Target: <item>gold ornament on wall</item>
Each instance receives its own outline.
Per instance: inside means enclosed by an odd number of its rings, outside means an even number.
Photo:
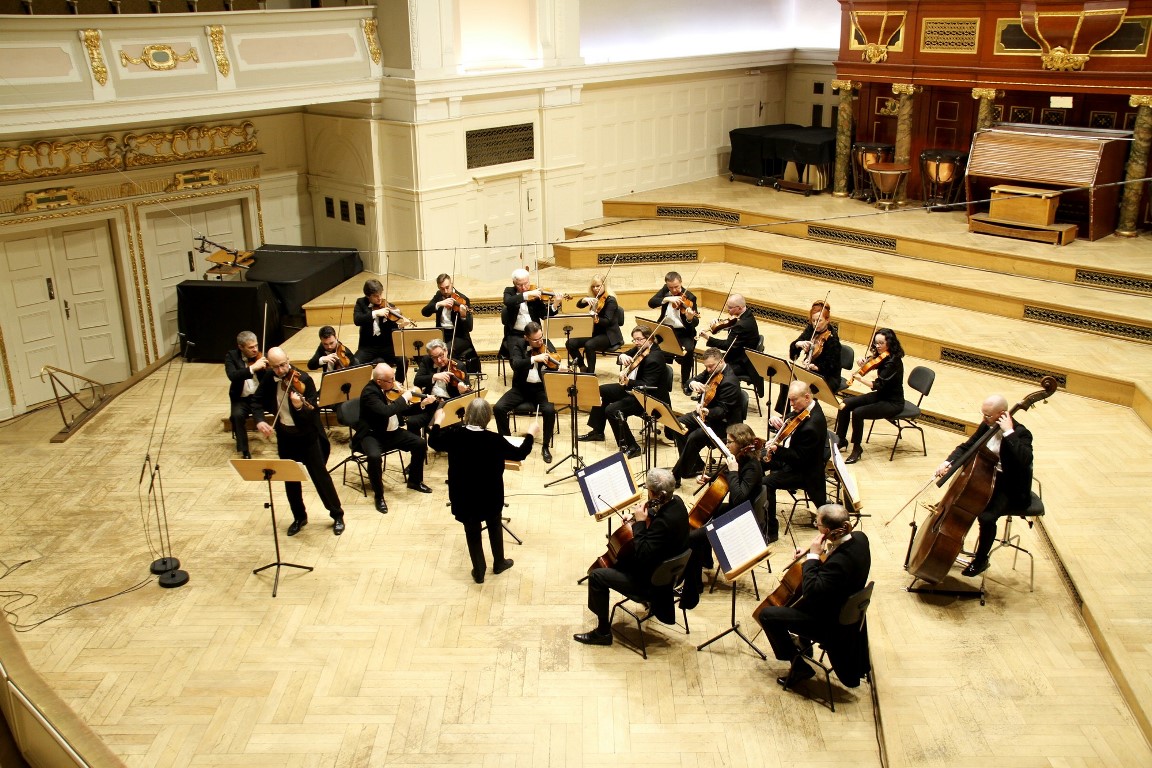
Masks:
[[[1089,59],[1088,54],[1072,54],[1061,46],[1057,46],[1041,56],[1043,67],[1048,70],[1065,72],[1082,70]]]
[[[90,69],[96,82],[101,86],[106,85],[108,78],[108,71],[103,58],[100,31],[92,29],[85,29],[78,33],[88,55]]]
[[[169,44],[149,44],[142,49],[139,58],[134,57],[123,51],[120,52],[120,60],[123,67],[142,64],[152,71],[169,71],[176,68],[178,64],[190,61],[199,63],[198,51],[191,46],[185,54],[178,54]]]
[[[362,20],[362,27],[369,53],[373,63],[379,65],[382,57],[377,35],[378,27],[377,19],[372,18]]]
[[[229,76],[231,66],[224,43],[224,28],[220,25],[211,25],[205,28],[210,40],[217,69],[221,76],[225,77]]]
[[[126,167],[136,167],[191,160],[204,157],[220,157],[257,151],[256,128],[249,120],[236,124],[205,126],[196,125],[173,131],[158,131],[128,135],[124,137]]]
[[[88,200],[77,193],[74,187],[39,190],[24,193],[24,202],[14,208],[15,213],[31,212],[87,204]]]

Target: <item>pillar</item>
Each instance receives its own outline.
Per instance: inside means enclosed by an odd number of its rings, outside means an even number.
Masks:
[[[1152,95],[1134,95],[1130,97],[1129,105],[1138,108],[1134,129],[1133,141],[1125,175],[1126,184],[1120,206],[1120,212],[1116,235],[1124,237],[1135,237],[1137,232],[1141,194],[1146,182],[1135,183],[1135,179],[1140,179],[1144,177],[1148,167],[1149,147],[1152,140]]]
[[[972,88],[972,98],[979,100],[976,130],[983,130],[991,126],[994,119],[993,114],[994,101],[998,95],[997,89],[992,88]]]
[[[894,163],[912,166],[911,157],[913,102],[914,94],[922,88],[908,83],[897,83],[892,86],[893,93],[899,97],[897,108],[897,125],[894,158]],[[906,201],[907,181],[911,171],[901,182],[895,198],[897,205]]]
[[[848,177],[851,159],[853,112],[853,90],[856,85],[853,81],[833,79],[831,83],[832,87],[839,90],[838,119],[836,129],[836,149],[833,192],[833,197],[848,197]]]

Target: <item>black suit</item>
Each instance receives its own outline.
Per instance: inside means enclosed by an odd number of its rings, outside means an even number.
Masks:
[[[839,623],[840,610],[850,597],[865,587],[870,569],[870,552],[868,538],[863,532],[854,531],[822,561],[807,556],[802,565],[803,576],[799,599],[790,607],[769,606],[760,611],[758,619],[772,646],[776,658],[787,662],[797,656],[798,650],[789,633],[818,642],[829,652],[829,657],[841,681],[852,688],[867,669],[866,653],[856,654],[865,646],[864,639],[857,636],[855,627],[842,627]]]
[[[1030,505],[1033,470],[1033,440],[1031,432],[1019,422],[1014,422],[1014,428],[1011,434],[1001,438],[999,447],[1000,471],[996,473],[992,495],[985,509],[979,516],[979,540],[975,560],[986,558],[994,543],[999,518],[1014,510],[1024,510]],[[982,422],[974,434],[966,441],[954,449],[947,459],[948,463],[954,463],[971,447],[984,439],[991,428],[1000,431],[999,425],[991,426]]]
[[[411,405],[404,413],[406,424],[409,431],[418,434],[429,426],[436,412],[444,404],[442,399],[435,403],[427,406]],[[435,373],[447,372],[447,368],[443,369],[437,369],[430,355],[422,355],[419,360],[418,369],[412,383],[426,395],[437,394],[438,398],[443,396],[434,392],[434,384],[433,377]],[[449,399],[463,394],[457,385],[453,384],[443,387]],[[469,391],[466,385],[465,392]]]
[[[392,338],[392,332],[399,329],[397,322],[389,316],[373,318],[373,310],[366,296],[355,301],[353,320],[359,331],[358,348],[354,356],[359,364],[384,362],[395,368],[395,379],[403,382],[405,371],[404,359],[396,355]]]
[[[345,348],[349,357],[350,366],[343,366],[338,362],[321,364],[320,359],[330,354],[324,347],[322,342],[318,345],[314,354],[309,360],[307,365],[308,370],[314,371],[323,368],[323,372],[326,373],[341,370],[347,367],[351,367],[357,364],[355,357]]]
[[[460,316],[452,310],[437,309],[435,305],[446,298],[438,290],[421,311],[422,316],[429,317],[436,316],[436,326],[442,330],[451,357],[459,362],[470,372],[480,372],[479,358],[470,336],[474,326],[474,314],[470,308],[466,316]],[[468,301],[468,297],[458,291],[454,292]]]
[[[822,378],[831,392],[838,392],[841,375],[841,342],[835,330],[829,326],[830,335],[822,342],[820,355],[811,361],[818,367],[816,373]],[[789,359],[796,360],[801,353],[798,343],[812,341],[814,327],[810,322],[800,334],[789,346]],[[781,383],[779,389],[779,394],[774,410],[782,414],[787,408],[787,383]]]
[[[247,396],[242,395],[245,382],[256,377],[258,383],[260,373],[252,374],[249,368],[249,363],[238,347],[230,350],[225,357],[225,371],[230,382],[229,393],[231,407],[230,419],[235,438],[236,450],[246,455],[249,451],[249,445],[246,425],[248,416],[252,416],[257,422],[264,421],[264,410],[254,393]]]
[[[603,432],[606,424],[610,424],[617,443],[622,448],[627,448],[637,444],[626,421],[629,416],[644,416],[643,406],[631,392],[636,389],[660,400],[667,406],[670,402],[670,391],[663,386],[667,370],[666,358],[660,348],[653,342],[648,353],[641,362],[636,371],[636,378],[624,386],[617,383],[600,385],[601,405],[593,407],[589,412],[588,425],[594,432]],[[640,347],[635,347],[624,353],[633,358]]]
[[[422,484],[427,445],[423,439],[404,428],[404,414],[409,407],[402,396],[390,401],[374,379],[366,384],[360,395],[360,422],[357,426],[353,437],[352,446],[367,456],[369,478],[377,501],[383,498],[382,472],[383,468],[382,455],[388,451],[396,449],[411,452],[411,457],[407,469],[407,483],[411,488]],[[397,416],[398,424],[396,429],[389,431],[388,426],[392,416]]]
[[[830,453],[826,418],[819,404],[813,401],[810,416],[802,422],[785,442],[777,447],[768,466],[768,473],[765,479],[768,492],[765,520],[761,522],[762,528],[769,540],[777,540],[779,533],[779,523],[776,513],[776,490],[781,489],[792,490],[803,489],[812,503],[818,508],[827,502],[825,469]],[[786,424],[796,413],[790,412],[783,418]]]
[[[553,404],[547,400],[547,396],[543,382],[535,383],[528,383],[529,372],[534,369],[542,377],[546,368],[543,364],[531,362],[531,358],[535,353],[530,351],[526,339],[522,336],[508,340],[510,366],[513,371],[513,379],[510,387],[492,408],[500,435],[509,435],[509,413],[517,406],[525,402],[539,405],[543,423],[543,445],[546,447],[550,445],[553,432],[556,412]]]
[[[651,586],[651,576],[663,562],[680,554],[686,549],[689,530],[688,517],[684,502],[678,497],[674,496],[644,523],[632,523],[633,545],[611,568],[596,568],[590,571],[588,581],[588,607],[597,617],[599,631],[609,631],[609,590],[614,589],[623,594],[649,596],[657,618],[670,624],[675,620],[672,587],[657,590]]]
[[[500,564],[504,559],[502,517],[505,496],[503,477],[506,460],[523,461],[531,452],[534,437],[526,435],[521,446],[515,446],[502,436],[489,431],[456,426],[444,430],[434,424],[429,433],[429,444],[436,451],[446,452],[448,456],[448,490],[453,516],[465,527],[466,539],[473,570],[483,572],[486,566],[481,540],[482,525],[487,525],[494,564]]]
[[[695,357],[694,352],[696,345],[696,329],[700,321],[698,300],[691,291],[684,290],[682,294],[693,303],[696,314],[691,321],[685,320],[682,312],[673,311],[683,327],[678,327],[666,324],[667,327],[672,327],[676,337],[686,354],[678,358],[681,365],[681,383],[682,387],[686,386],[692,375]],[[648,306],[654,309],[661,309],[670,293],[666,284],[649,299]],[[661,317],[668,312],[666,308],[661,310]]]
[[[591,337],[576,337],[567,339],[566,346],[570,361],[583,361],[587,372],[595,373],[597,353],[620,347],[623,342],[620,326],[617,320],[618,303],[614,296],[608,295],[605,299],[604,309],[596,316]],[[577,301],[577,306],[584,308],[592,306],[588,296]]]
[[[283,406],[275,425],[279,458],[301,462],[305,466],[317,492],[333,520],[343,520],[342,505],[325,465],[330,452],[330,445],[320,420],[319,407],[296,409],[270,369],[265,369],[261,374],[256,397],[266,411],[275,413]],[[308,521],[300,482],[285,482],[285,491],[295,522],[302,523]],[[298,371],[298,375],[305,387],[303,398],[315,407],[317,400],[317,390],[309,375]],[[286,424],[285,412],[290,413],[293,425]]]
[[[763,395],[763,381],[755,371],[747,357],[746,349],[756,350],[760,342],[757,322],[751,310],[746,308],[733,326],[729,328],[727,336],[723,339],[709,338],[706,346],[727,350],[726,362],[730,364],[740,379],[752,383],[759,397]]]
[[[547,297],[536,300],[525,301],[523,294],[517,290],[515,286],[509,286],[504,289],[501,321],[504,328],[504,347],[510,346],[511,341],[517,337],[523,338],[523,329],[515,328],[520,312],[521,305],[527,304],[530,320],[542,324],[548,316],[557,314]]]
[[[904,371],[902,357],[888,356],[876,370],[876,378],[872,384],[873,391],[862,395],[845,398],[837,417],[836,430],[840,446],[844,446],[847,439],[849,420],[852,426],[851,444],[860,447],[864,420],[886,419],[895,417],[902,411],[905,403],[903,388]]]
[[[707,406],[708,412],[705,422],[720,439],[724,439],[727,427],[743,420],[741,390],[737,379],[731,367],[726,366],[714,397]],[[677,443],[679,458],[672,470],[678,480],[693,475],[702,470],[703,464],[700,458],[700,452],[709,442],[708,436],[699,426],[691,412],[680,417],[678,421],[687,431],[682,436],[666,428],[665,436]],[[692,380],[706,384],[710,375],[705,369]]]

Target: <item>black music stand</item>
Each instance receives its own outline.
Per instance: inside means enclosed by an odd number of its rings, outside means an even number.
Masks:
[[[723,571],[725,578],[731,585],[731,615],[729,628],[698,646],[698,651],[733,632],[764,660],[766,656],[741,630],[736,618],[736,601],[738,586],[734,580],[768,557],[771,549],[765,542],[754,514],[751,501],[746,501],[722,516],[707,523],[705,529],[710,543],[719,561],[718,568]]]
[[[586,411],[601,404],[598,379],[595,374],[577,372],[571,369],[566,372],[547,372],[542,377],[547,398],[558,410],[566,405],[570,410],[570,454],[559,460],[546,470],[546,475],[569,459],[573,460],[573,474],[546,483],[544,487],[549,487],[565,480],[573,478],[585,465],[579,453],[578,428],[578,415],[580,410]]]
[[[611,517],[642,499],[642,493],[634,480],[627,457],[621,452],[616,452],[580,470],[575,473],[588,514],[594,517],[596,521],[607,520],[607,538],[611,538],[613,530]],[[578,584],[587,580],[587,574],[578,580]]]
[[[638,389],[632,389],[631,394],[639,401],[644,413],[645,429],[649,431],[645,448],[643,472],[645,476],[656,464],[658,444],[657,429],[658,425],[663,425],[672,431],[682,435],[686,432],[685,428],[681,425],[668,404],[656,397]]]
[[[774,377],[786,372],[790,375],[789,384],[790,384],[794,366],[792,362],[785,359],[750,349],[745,350],[748,359],[753,368],[761,378],[767,380],[767,387],[766,392],[770,393],[769,398],[770,402],[776,402],[772,399],[773,383]],[[769,416],[770,421],[773,411],[770,407]]]
[[[272,596],[277,597],[279,575],[281,566],[313,571],[313,567],[280,561],[281,556],[278,538],[278,532],[271,484],[273,480],[280,482],[303,482],[309,478],[305,466],[293,460],[279,459],[232,459],[231,464],[245,481],[263,481],[267,483],[268,501],[263,506],[270,510],[276,558],[273,562],[253,570],[253,575],[272,567],[276,567]]]

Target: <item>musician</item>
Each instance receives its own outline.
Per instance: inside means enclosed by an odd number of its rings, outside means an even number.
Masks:
[[[789,346],[789,359],[806,361],[806,370],[816,373],[824,380],[831,392],[838,392],[841,375],[841,343],[837,333],[830,323],[830,306],[825,300],[813,302],[810,311],[809,322],[800,334]],[[784,413],[787,401],[787,386],[781,383],[777,401],[773,410],[778,413]],[[810,354],[808,350],[819,346],[819,354]]]
[[[696,328],[699,323],[697,297],[683,287],[681,275],[673,270],[665,275],[665,285],[649,299],[648,306],[653,309],[662,308],[664,325],[673,329],[676,338],[686,353],[679,357],[681,372],[681,386],[685,395],[690,395],[689,383],[694,367],[696,340]],[[691,302],[692,308],[688,307],[686,302]]]
[[[847,510],[838,504],[820,506],[817,512],[817,534],[806,549],[797,549],[796,556],[802,559],[802,581],[798,594],[788,607],[769,605],[760,610],[758,618],[778,660],[791,662],[789,673],[777,679],[779,683],[789,686],[816,674],[803,660],[800,647],[818,641],[827,651],[838,676],[846,686],[854,687],[867,668],[866,656],[857,660],[850,651],[859,649],[860,637],[856,627],[843,628],[839,623],[839,613],[848,599],[865,587],[871,564],[869,542],[864,532],[853,531]]]
[[[700,472],[704,467],[699,452],[709,443],[709,437],[700,427],[693,415],[699,415],[716,435],[723,434],[728,426],[742,421],[740,384],[724,360],[724,355],[718,348],[710,347],[703,354],[704,371],[691,379],[689,385],[692,392],[705,398],[711,385],[715,384],[715,393],[706,404],[698,405],[695,410],[680,417],[677,421],[687,430],[683,435],[666,428],[665,437],[676,442],[680,457],[673,469],[675,484],[678,488],[683,478]]]
[[[480,360],[470,336],[474,323],[474,316],[470,306],[468,297],[455,289],[453,278],[447,274],[440,274],[437,278],[438,290],[421,311],[422,316],[429,317],[436,316],[436,326],[442,330],[452,358],[459,361],[468,372],[475,373],[480,372]]]
[[[618,363],[626,369],[631,368],[626,374],[622,374],[623,382],[600,385],[601,404],[591,408],[587,424],[592,431],[580,437],[580,441],[604,441],[604,424],[611,424],[617,445],[630,459],[641,455],[641,450],[627,423],[628,416],[645,416],[643,407],[638,399],[631,394],[634,390],[644,392],[660,400],[667,406],[670,402],[670,390],[664,388],[663,382],[667,369],[666,359],[658,344],[654,342],[646,346],[651,333],[650,329],[638,325],[632,331],[633,348],[618,356]],[[631,365],[641,350],[645,350],[642,358],[636,366]]]
[[[546,296],[541,288],[531,288],[530,275],[526,269],[517,269],[512,273],[513,285],[504,289],[501,320],[504,327],[504,340],[502,346],[505,350],[510,348],[511,343],[522,336],[527,325],[533,322],[541,325],[547,317],[557,314],[563,299],[561,294]],[[549,351],[555,350],[549,343]]]
[[[256,425],[263,436],[269,437],[275,431],[279,458],[297,461],[304,464],[315,488],[333,521],[333,534],[339,536],[345,531],[344,514],[340,499],[326,468],[330,445],[322,427],[317,406],[317,390],[309,375],[294,368],[282,349],[273,346],[267,353],[267,368],[261,372],[256,398],[268,412],[276,413],[275,427],[262,420]],[[287,536],[294,536],[308,521],[300,482],[291,481],[283,484],[294,520],[287,529]],[[303,394],[298,393],[290,382],[293,371],[304,387]]]
[[[588,577],[588,607],[597,617],[597,625],[592,631],[574,634],[574,641],[591,645],[612,645],[609,609],[610,589],[626,594],[650,595],[653,611],[659,620],[673,624],[675,617],[671,585],[658,590],[651,585],[652,574],[663,562],[680,554],[686,549],[689,530],[687,512],[683,501],[674,494],[674,479],[667,469],[654,468],[646,475],[647,502],[636,511],[630,524],[633,535],[632,546],[622,553],[612,567],[592,569]]]
[[[377,510],[386,514],[388,509],[383,493],[382,471],[383,467],[382,457],[384,453],[396,449],[410,452],[411,456],[407,468],[407,487],[418,492],[431,493],[431,489],[422,482],[427,448],[423,438],[401,427],[410,404],[405,395],[418,394],[418,390],[401,391],[396,385],[394,368],[381,362],[373,370],[372,378],[364,387],[360,396],[360,421],[356,426],[352,441],[353,447],[367,456],[367,468]]]
[[[805,381],[793,380],[787,391],[790,410],[783,418],[774,416],[770,419],[771,426],[778,431],[796,420],[797,425],[788,437],[769,445],[766,458],[767,472],[765,483],[768,490],[764,521],[759,521],[769,543],[776,541],[779,535],[779,523],[776,513],[776,490],[781,489],[795,490],[802,487],[810,501],[818,507],[825,505],[827,497],[825,471],[829,456],[827,423],[822,410],[812,396],[810,387]]]
[[[468,380],[453,375],[450,371],[450,361],[446,341],[439,339],[433,339],[428,342],[426,349],[428,354],[421,356],[413,384],[426,396],[417,404],[412,404],[405,413],[405,420],[408,431],[418,434],[430,424],[436,411],[443,405],[444,400],[469,392]]]
[[[855,464],[862,456],[861,440],[864,420],[888,419],[897,416],[903,409],[905,401],[903,388],[904,370],[903,363],[904,351],[893,330],[881,327],[876,333],[867,355],[857,362],[859,366],[871,365],[879,358],[875,379],[871,384],[872,392],[863,395],[846,397],[837,418],[836,431],[840,447],[845,445],[850,420],[852,425],[851,452],[844,463]],[[855,372],[852,378],[857,378]]]
[[[252,331],[243,331],[236,336],[237,348],[228,351],[225,357],[225,372],[230,382],[229,395],[231,405],[230,416],[237,451],[241,453],[244,459],[251,459],[246,424],[249,416],[253,417],[258,423],[264,421],[264,408],[255,394],[258,387],[260,374],[266,369],[268,364],[266,358],[260,353],[258,340]]]
[[[979,535],[977,547],[972,562],[961,572],[965,576],[972,577],[981,574],[989,565],[988,557],[996,538],[998,519],[1013,509],[1025,509],[1030,505],[1033,468],[1033,436],[1026,427],[1013,419],[1008,410],[1008,403],[1002,395],[992,394],[984,401],[981,408],[982,422],[973,435],[966,441],[956,447],[935,472],[939,478],[950,472],[953,463],[984,439],[989,431],[997,431],[987,441],[985,448],[999,457],[992,495],[985,509],[979,516]]]
[[[492,407],[485,399],[477,398],[470,401],[461,425],[442,430],[443,409],[437,411],[429,435],[429,444],[435,450],[448,453],[448,490],[453,516],[464,526],[468,550],[472,565],[472,575],[475,583],[483,583],[487,566],[482,545],[481,528],[486,525],[493,558],[493,573],[499,574],[513,566],[513,560],[504,557],[502,515],[505,499],[503,477],[506,460],[521,461],[531,453],[533,441],[539,431],[538,421],[534,419],[521,445],[514,445],[505,438],[485,429],[493,415]]]
[[[538,405],[544,422],[543,428],[542,457],[545,463],[551,463],[550,443],[555,423],[555,406],[548,401],[542,377],[550,357],[546,348],[542,327],[537,322],[530,322],[524,329],[523,335],[509,344],[510,366],[514,372],[511,386],[493,407],[499,434],[510,435],[508,417],[510,412],[519,405],[526,402]]]
[[[322,369],[324,373],[340,370],[346,367],[341,361],[341,356],[348,360],[349,364],[355,364],[355,360],[347,349],[339,342],[335,328],[330,325],[324,325],[319,331],[320,342],[314,354],[307,364],[308,370],[318,370]]]
[[[597,353],[619,347],[623,342],[617,317],[618,302],[615,296],[609,293],[603,278],[599,275],[594,275],[590,283],[590,295],[579,299],[576,303],[578,308],[586,308],[594,318],[593,333],[591,337],[569,338],[566,344],[570,366],[588,373],[595,373]],[[596,306],[602,297],[604,302],[603,307],[597,311]]]
[[[383,285],[377,279],[368,279],[363,286],[364,296],[355,301],[353,318],[355,324],[359,329],[359,342],[355,357],[358,364],[386,362],[397,371],[399,380],[404,381],[405,363],[403,358],[396,355],[393,343],[392,331],[399,329],[396,312],[383,298]]]
[[[709,519],[713,519],[746,502],[754,503],[762,490],[764,477],[759,455],[760,443],[749,426],[743,423],[728,426],[726,437],[726,447],[732,457],[725,457],[725,466],[717,474],[717,479],[722,477],[728,489],[727,501],[718,504]],[[713,567],[712,552],[704,524],[689,533],[688,544],[693,553],[687,565],[680,604],[683,609],[693,609],[698,603],[703,584],[702,579],[702,569]]]
[[[752,384],[758,398],[763,397],[763,380],[756,372],[746,354],[747,349],[757,350],[760,344],[757,322],[753,313],[748,310],[744,297],[739,294],[730,294],[723,311],[731,318],[735,318],[735,323],[728,327],[727,336],[723,339],[712,338],[713,334],[710,328],[700,334],[707,339],[707,346],[728,351],[727,360],[737,377]],[[721,322],[727,319],[722,317]]]

